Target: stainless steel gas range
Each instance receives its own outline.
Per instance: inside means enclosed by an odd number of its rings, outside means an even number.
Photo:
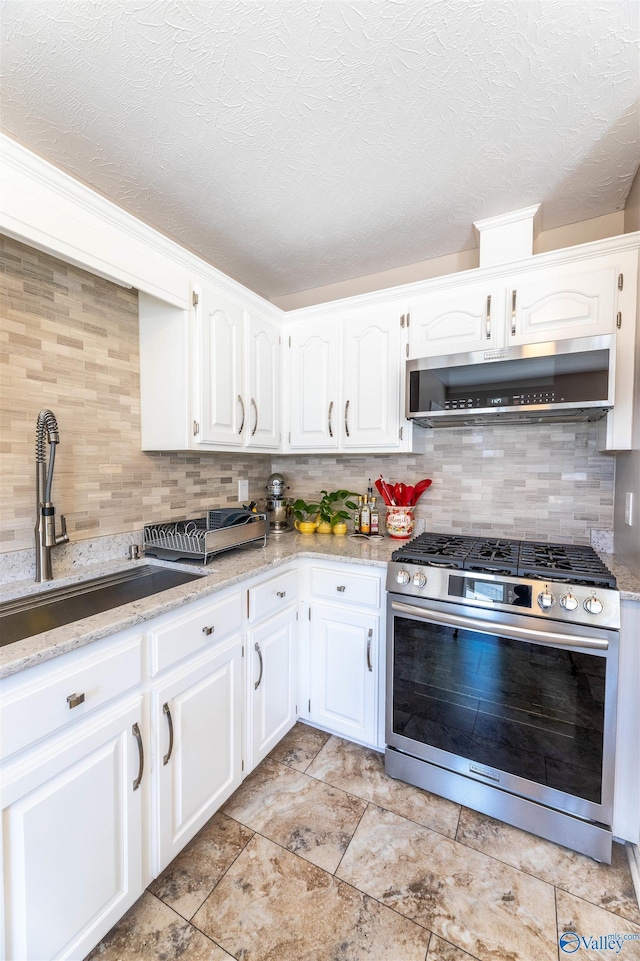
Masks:
[[[388,622],[385,768],[388,774],[606,862],[611,860],[617,682],[620,605],[615,579],[590,547],[425,533],[394,552],[387,570]]]

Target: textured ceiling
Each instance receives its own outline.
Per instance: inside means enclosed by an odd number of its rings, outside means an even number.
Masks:
[[[255,290],[272,297],[424,260],[475,246],[471,221],[541,202],[543,230],[622,209],[638,162],[638,4],[629,0],[411,0],[317,1],[227,0],[220,2],[112,0],[1,0],[2,125],[6,132]]]

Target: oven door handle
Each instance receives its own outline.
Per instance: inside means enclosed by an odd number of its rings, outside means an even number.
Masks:
[[[399,613],[411,615],[443,625],[478,631],[483,633],[504,635],[516,639],[563,647],[580,647],[606,651],[610,648],[608,638],[596,637],[587,638],[559,633],[529,629],[510,625],[502,628],[483,620],[435,611],[396,601],[391,601],[391,609]]]

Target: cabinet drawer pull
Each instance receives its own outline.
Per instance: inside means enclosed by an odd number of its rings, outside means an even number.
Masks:
[[[491,339],[491,295],[487,295],[486,314],[486,339],[489,340]]]
[[[168,702],[163,705],[163,713],[167,718],[169,730],[169,745],[167,753],[163,757],[163,765],[167,765],[171,757],[173,749],[174,737],[173,725],[172,718]]]
[[[69,695],[66,699],[70,710],[82,704],[85,700],[85,694],[83,693],[79,694],[76,693]]]
[[[340,585],[336,587],[336,589],[337,591],[343,593],[346,591],[346,585]]]
[[[345,432],[347,437],[351,437],[350,436],[348,421],[348,414],[349,410],[350,402],[351,401],[347,400],[345,406],[345,413],[344,418]]]
[[[215,630],[214,626],[206,626],[202,628],[202,633],[208,636],[212,634]]]
[[[278,591],[277,593],[277,597],[280,598],[284,598],[286,595],[286,591]]]
[[[367,663],[368,671],[372,673],[371,649],[373,630],[369,628],[368,632],[367,649]]]
[[[334,403],[332,400],[329,405],[328,412],[328,430],[330,438],[333,438],[332,421],[332,416]]]
[[[517,294],[517,290],[512,290],[512,303],[511,326],[511,334],[514,335],[516,334],[516,310]]]
[[[238,429],[238,434],[241,434],[243,430],[245,421],[245,407],[243,399],[239,393],[238,398],[238,402],[240,403],[242,411],[242,418],[240,426]]]
[[[254,426],[251,432],[251,436],[255,435],[258,425],[258,418],[259,418],[257,405],[255,400],[251,397],[251,405],[255,411],[255,421]]]
[[[260,666],[260,672],[258,680],[254,684],[254,690],[257,690],[261,682],[263,674],[263,660],[261,650],[258,642],[255,642],[255,650],[258,654]]]
[[[132,729],[132,734],[136,738],[139,756],[139,769],[137,778],[133,782],[133,791],[137,790],[139,787],[142,779],[144,768],[144,752],[142,739],[140,729],[138,723],[134,723]]]

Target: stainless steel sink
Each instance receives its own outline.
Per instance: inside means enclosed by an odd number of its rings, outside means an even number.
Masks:
[[[153,565],[144,565],[135,568],[21,598],[0,604],[0,647],[41,633],[161,592],[196,579],[201,575]]]

